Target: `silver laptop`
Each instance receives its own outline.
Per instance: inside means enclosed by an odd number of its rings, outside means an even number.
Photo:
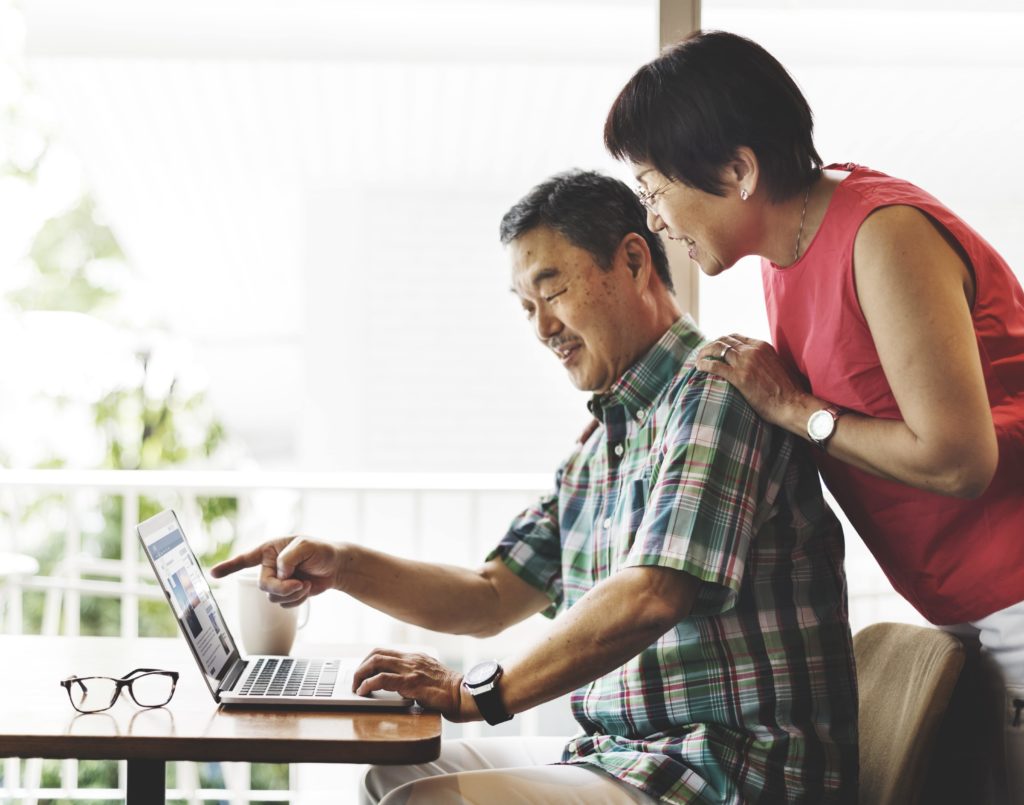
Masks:
[[[352,675],[362,658],[303,658],[283,656],[241,656],[195,555],[174,512],[167,509],[138,525],[137,532],[157,578],[210,691],[217,702],[231,705],[324,707],[403,708],[415,703],[395,693],[382,691],[361,697],[352,692]]]

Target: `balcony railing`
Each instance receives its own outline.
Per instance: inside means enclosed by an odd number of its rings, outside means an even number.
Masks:
[[[0,551],[34,553],[40,529],[31,525],[41,500],[51,501],[44,531],[62,534],[60,558],[46,573],[14,581],[7,593],[11,611],[20,613],[23,596],[43,596],[45,602],[39,628],[43,633],[75,635],[81,632],[83,599],[119,600],[119,635],[139,636],[140,602],[163,600],[139,551],[134,529],[144,502],[175,507],[199,552],[208,542],[201,516],[202,500],[221,497],[238,501],[232,527],[237,548],[297,530],[329,539],[352,540],[411,558],[476,566],[504,532],[511,517],[549,488],[551,476],[541,474],[316,473],[272,472],[0,470]],[[341,596],[319,596],[303,639],[312,642],[392,641],[435,644],[446,661],[466,667],[484,657],[504,655],[538,631],[528,624],[486,641],[424,633],[394,621]],[[920,620],[896,594],[848,527],[848,573],[851,584],[851,615],[855,629],[878,620]],[[301,765],[290,768],[288,785],[277,790],[253,790],[249,764],[222,764],[222,778],[232,802],[291,800],[294,793],[322,785],[355,792],[355,770]],[[0,796],[35,802],[35,797],[100,799],[109,792],[78,788],[78,762],[61,761],[60,787],[40,788],[40,761],[6,762]],[[522,733],[567,733],[574,727],[561,700],[521,715],[505,729]],[[116,557],[97,555],[94,539],[102,502],[120,499],[120,545]],[[175,764],[177,782],[167,797],[197,803],[212,796],[193,763]],[[448,734],[478,735],[479,724],[448,726]],[[21,618],[9,619],[8,630],[19,631]],[[230,586],[223,585],[217,595],[230,601]],[[123,763],[118,778],[122,791],[125,781]],[[338,623],[347,624],[344,634],[337,633]]]
[[[505,530],[508,520],[551,482],[548,475],[305,473],[150,471],[0,470],[0,551],[37,553],[40,534],[61,533],[60,559],[41,575],[11,580],[7,594],[18,617],[8,619],[8,631],[22,631],[22,597],[41,595],[45,601],[38,629],[45,634],[80,635],[84,600],[105,599],[119,602],[119,635],[139,636],[140,602],[164,600],[140,554],[135,529],[144,500],[175,508],[198,549],[208,542],[202,523],[200,500],[226,497],[238,502],[233,524],[236,548],[300,529],[334,539],[354,540],[415,558],[477,564]],[[333,601],[325,596],[315,602],[312,620],[303,637],[310,642],[358,642],[370,639],[438,644],[446,660],[464,665],[478,661],[482,652],[501,653],[510,646],[420,633],[337,595]],[[199,803],[208,798],[227,798],[234,802],[286,800],[319,784],[355,793],[355,768],[291,766],[287,787],[254,790],[249,764],[221,764],[225,790],[211,789],[194,763],[177,763],[168,799]],[[79,787],[79,763],[60,761],[60,786],[42,786],[42,761],[6,760],[0,796],[33,803],[37,798],[90,799],[119,796],[116,791]],[[120,500],[120,545],[116,557],[97,555],[94,536],[101,523],[100,506],[111,499]],[[535,712],[517,720],[520,732],[537,732],[540,716]],[[218,586],[218,597],[230,605],[231,585]],[[333,630],[337,622],[354,627],[341,636]],[[119,764],[118,783],[123,792],[125,764]],[[42,499],[51,502],[44,515],[36,512]],[[463,735],[478,732],[478,725],[466,725]],[[33,516],[46,518],[44,526],[33,524]]]

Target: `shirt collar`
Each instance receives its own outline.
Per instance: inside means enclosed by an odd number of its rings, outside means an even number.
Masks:
[[[588,403],[588,408],[596,418],[603,420],[603,411],[616,405],[623,406],[630,416],[644,416],[660,396],[672,378],[676,376],[687,360],[703,343],[704,339],[693,320],[688,314],[684,314],[671,326],[651,349],[625,372],[606,393],[594,395]]]

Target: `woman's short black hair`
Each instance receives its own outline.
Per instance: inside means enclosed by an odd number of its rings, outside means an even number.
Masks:
[[[722,31],[698,31],[639,69],[620,92],[608,114],[604,131],[605,146],[617,158],[651,165],[667,177],[715,195],[724,195],[721,172],[742,145],[749,147],[757,156],[768,199],[782,201],[802,192],[821,173],[822,161],[813,144],[813,117],[809,105],[794,80],[774,57],[750,39]]]
[[[666,287],[672,292],[673,285],[666,252],[659,236],[648,229],[645,210],[632,189],[619,180],[596,172],[575,169],[554,175],[536,186],[503,216],[500,226],[500,240],[505,245],[539,226],[545,226],[560,233],[574,245],[589,252],[602,269],[610,270],[615,252],[626,235],[634,232],[644,238],[648,246],[656,273]]]

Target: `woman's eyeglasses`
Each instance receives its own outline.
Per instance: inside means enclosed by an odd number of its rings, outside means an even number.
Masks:
[[[132,699],[141,707],[148,708],[160,707],[167,704],[172,698],[179,676],[179,672],[145,668],[138,668],[118,679],[102,676],[72,676],[59,682],[67,692],[74,708],[80,713],[95,713],[109,709],[114,705],[123,688],[127,687]]]
[[[654,212],[658,196],[663,193],[674,183],[671,179],[664,184],[656,189],[649,191],[645,190],[642,186],[638,186],[635,190],[639,202],[649,211]]]

